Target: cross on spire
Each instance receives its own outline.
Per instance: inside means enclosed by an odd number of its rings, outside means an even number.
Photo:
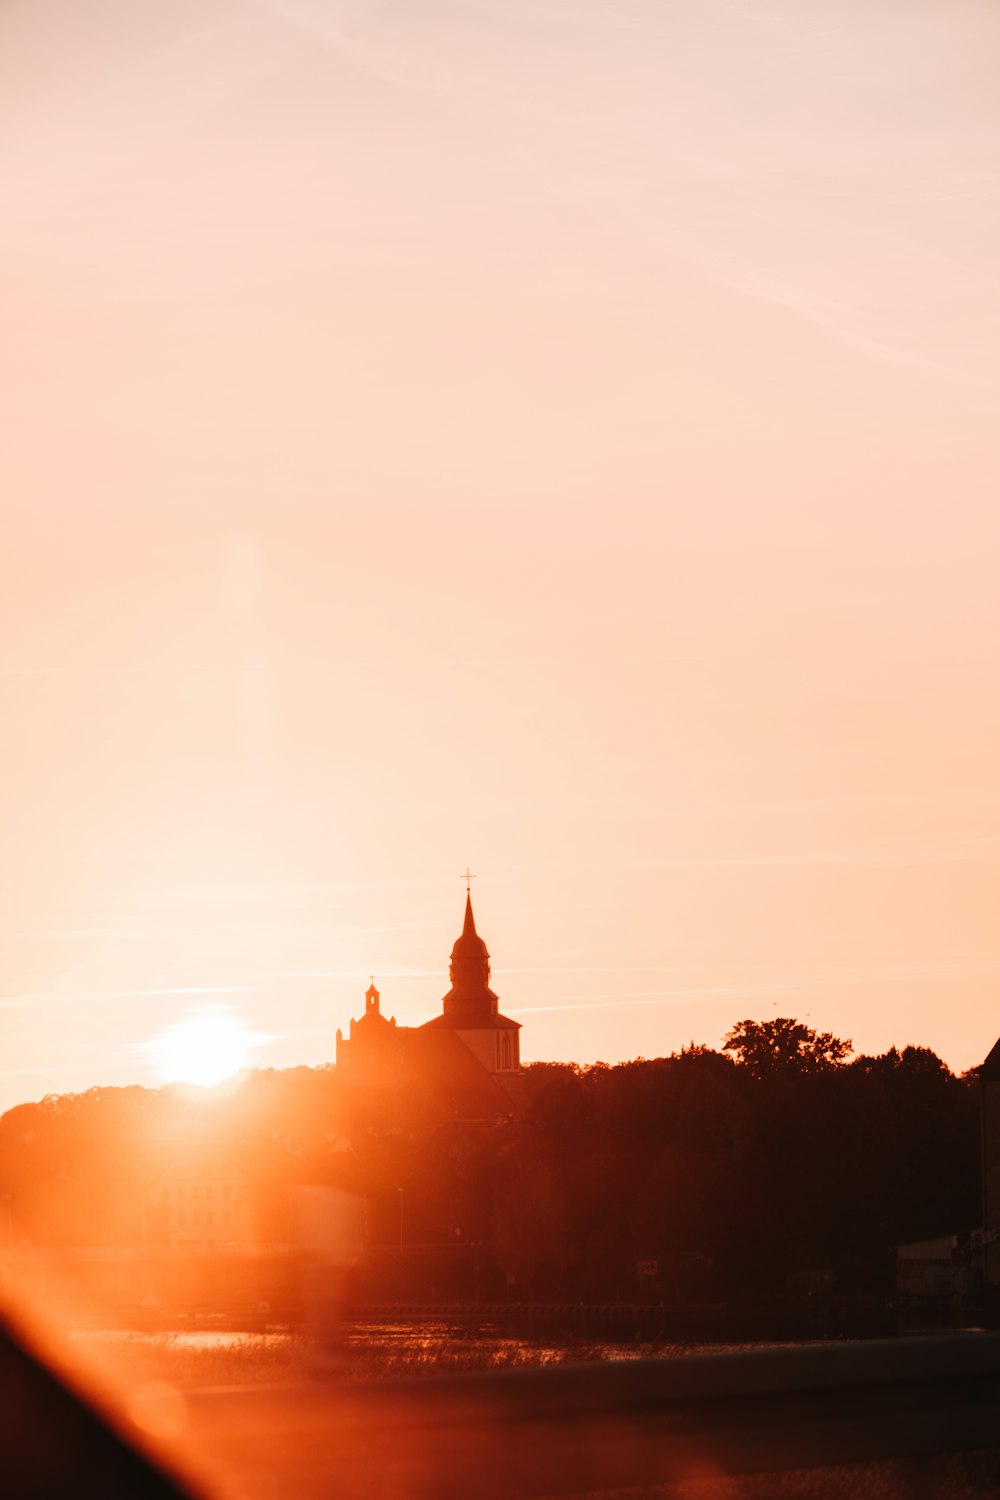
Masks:
[[[471,895],[471,881],[475,876],[467,866],[466,870],[461,877],[466,883],[467,893]]]

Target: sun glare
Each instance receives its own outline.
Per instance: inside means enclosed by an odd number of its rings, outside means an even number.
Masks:
[[[156,1072],[163,1083],[186,1083],[209,1087],[234,1076],[249,1064],[255,1038],[238,1017],[224,1011],[204,1011],[184,1016],[162,1030],[150,1044]]]

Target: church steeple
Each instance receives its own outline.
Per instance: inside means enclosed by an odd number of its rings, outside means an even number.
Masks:
[[[444,1014],[469,1024],[481,1023],[498,1013],[498,999],[489,987],[490,973],[490,956],[484,940],[477,934],[471,900],[471,894],[468,890],[462,933],[453,946],[449,971],[452,988],[444,999]]]
[[[489,951],[476,929],[469,884],[472,875],[466,872],[467,893],[462,931],[452,947],[449,971],[451,986],[442,1001],[442,1012],[419,1029],[424,1035],[450,1031],[486,1073],[499,1079],[520,1073],[518,1036],[521,1024],[499,1013],[499,999],[490,987],[491,971]]]
[[[463,929],[461,936],[463,940],[470,938],[477,938],[478,935],[476,931],[473,911],[471,903],[471,890],[468,890]]]

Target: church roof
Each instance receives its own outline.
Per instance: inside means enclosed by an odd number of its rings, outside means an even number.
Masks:
[[[418,1087],[432,1110],[439,1111],[443,1105],[449,1116],[456,1120],[481,1121],[510,1116],[514,1109],[514,1103],[500,1081],[489,1073],[448,1026],[439,1026],[432,1022],[411,1032],[407,1061],[410,1078]]]
[[[451,1013],[445,1013],[434,1017],[414,1030],[421,1031],[436,1028],[455,1030],[470,1029],[474,1030],[487,1029],[521,1029],[522,1024],[498,1013],[483,1015],[477,1014],[473,1020]]]
[[[485,942],[477,933],[471,901],[471,892],[467,892],[467,900],[462,933],[453,945],[452,958],[473,958],[485,960],[490,957]]]

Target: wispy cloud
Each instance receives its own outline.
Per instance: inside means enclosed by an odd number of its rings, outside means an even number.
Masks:
[[[877,6],[850,21],[835,9],[717,3],[697,7],[611,3],[498,5],[482,0],[422,16],[371,9],[346,0],[257,0],[260,10],[337,54],[338,60],[383,86],[445,105],[489,150],[513,164],[544,193],[615,234],[700,268],[736,294],[776,307],[867,358],[975,389],[997,390],[995,375],[930,345],[919,319],[886,317],[870,294],[874,267],[901,261],[900,204],[956,202],[955,172],[928,174],[926,155],[872,111],[867,135],[862,112],[872,91],[873,56],[900,63],[899,19]],[[997,194],[996,174],[961,122],[943,121],[960,173],[962,203],[987,202]],[[705,113],[712,89],[740,94],[751,80],[771,97],[770,128],[749,129],[736,107]],[[846,130],[835,99],[824,100],[830,117],[804,103],[803,82],[813,75],[821,97],[834,85],[854,82],[860,118]],[[571,67],[554,88],[545,71],[566,55],[592,60],[600,45],[601,88],[573,87]],[[917,71],[928,64],[927,11],[916,5],[908,65]],[[915,261],[939,254],[930,239],[909,235]],[[967,18],[968,47],[975,47],[987,18]],[[658,50],[664,63],[655,83],[646,60]],[[690,76],[702,72],[709,82],[704,90],[691,90]],[[929,289],[921,284],[913,307],[923,304]],[[771,114],[785,117],[785,130],[776,131]],[[856,261],[868,267],[862,278],[850,270]]]
[[[960,958],[926,962],[891,961],[826,967],[790,974],[777,974],[747,982],[666,987],[661,989],[638,991],[620,991],[587,1000],[567,999],[548,1004],[504,1008],[507,1014],[527,1016],[551,1012],[603,1010],[625,1007],[690,1004],[723,1001],[755,1003],[821,990],[870,985],[935,983],[944,978],[988,978],[1000,971],[1000,956],[976,958]]]
[[[140,999],[204,998],[251,993],[256,986],[245,983],[225,984],[145,988],[140,987],[111,990],[84,990],[58,993],[44,992],[0,996],[0,1009],[32,1009],[38,1006],[91,1003],[115,1003],[133,998]]]

